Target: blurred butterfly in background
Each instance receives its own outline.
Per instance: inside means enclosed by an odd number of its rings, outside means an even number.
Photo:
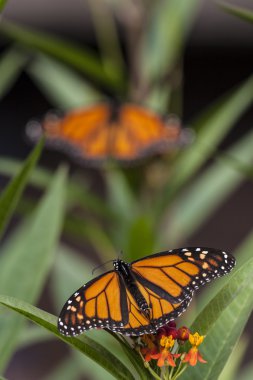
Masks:
[[[113,261],[114,269],[97,277],[81,287],[68,300],[61,311],[58,321],[58,328],[61,334],[68,336],[74,336],[93,328],[105,328],[122,334],[136,336],[153,333],[160,327],[179,316],[188,306],[196,289],[215,278],[229,273],[235,265],[235,260],[232,255],[218,249],[206,248],[181,248],[158,253],[135,261],[130,264],[118,259]]]
[[[131,162],[135,160],[152,154],[163,153],[171,147],[179,146],[187,140],[187,134],[183,132],[178,121],[175,117],[170,119],[166,123],[160,116],[148,109],[134,104],[125,104],[118,106],[107,103],[103,103],[85,108],[77,109],[67,113],[62,119],[54,114],[49,114],[42,123],[30,122],[27,127],[27,132],[28,136],[31,140],[36,141],[44,134],[48,145],[67,152],[71,155],[80,160],[86,160],[92,162],[102,162],[109,158],[115,159],[124,162]]]

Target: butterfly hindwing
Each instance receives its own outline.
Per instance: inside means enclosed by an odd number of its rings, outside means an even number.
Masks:
[[[185,311],[191,301],[191,297],[187,298],[180,303],[172,303],[154,293],[137,282],[137,285],[143,296],[150,307],[150,319],[147,319],[143,313],[142,314],[130,292],[127,291],[128,308],[129,318],[129,322],[125,325],[115,330],[119,333],[127,335],[138,336],[145,334],[155,333],[157,329],[165,324],[181,315]]]

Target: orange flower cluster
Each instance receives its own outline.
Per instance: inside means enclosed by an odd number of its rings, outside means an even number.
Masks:
[[[206,363],[199,352],[198,347],[204,340],[204,336],[200,336],[198,332],[192,334],[188,328],[184,326],[177,329],[175,321],[171,321],[166,325],[159,329],[155,335],[144,335],[141,339],[141,344],[140,351],[146,363],[152,360],[157,360],[157,366],[160,367],[166,366],[177,367],[176,359],[180,358],[180,366],[183,363],[187,363],[191,366],[195,366],[197,362]],[[178,353],[180,347],[182,347],[187,342],[191,343],[191,347],[188,352],[182,352],[180,348],[181,353]]]

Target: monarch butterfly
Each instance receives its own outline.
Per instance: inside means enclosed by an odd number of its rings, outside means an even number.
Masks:
[[[195,289],[217,277],[223,276],[231,271],[235,264],[234,256],[220,250],[209,248],[181,248],[162,252],[135,261],[130,264],[118,259],[113,261],[114,269],[101,275],[84,285],[71,296],[64,306],[60,314],[58,322],[58,328],[61,334],[68,336],[74,336],[93,328],[105,328],[122,334],[138,336],[144,334],[154,333],[158,328],[177,317],[188,307]]]
[[[148,109],[134,104],[126,104],[119,106],[107,103],[103,103],[85,108],[77,109],[67,113],[65,117],[60,118],[52,114],[45,118],[44,122],[40,123],[30,122],[27,127],[27,132],[29,138],[36,141],[44,131],[48,145],[65,151],[81,161],[84,159],[90,161],[90,163],[99,163],[108,158],[112,158],[124,162],[129,162],[150,154],[162,152],[170,146],[179,145],[182,140],[187,139],[186,134],[182,132],[178,122],[175,118],[171,118],[167,123],[155,113]]]

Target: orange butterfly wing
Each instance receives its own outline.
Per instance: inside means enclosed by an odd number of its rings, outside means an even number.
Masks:
[[[77,335],[84,331],[94,328],[108,328],[113,330],[117,327],[121,327],[128,322],[127,304],[125,287],[121,278],[118,273],[114,271],[110,271],[92,280],[75,292],[65,304],[60,314],[58,322],[58,327],[61,333],[68,336],[72,336]]]
[[[150,318],[147,318],[140,310],[133,296],[125,286],[120,275],[115,271],[111,271],[106,273],[91,281],[76,291],[68,300],[61,311],[58,322],[59,331],[64,335],[69,336],[75,336],[92,328],[107,328],[113,331],[128,335],[141,335],[147,333],[154,333],[158,327],[163,325],[170,320],[175,318],[183,312],[190,302],[190,298],[180,303],[171,303],[154,293],[137,282],[137,286],[151,308],[150,313]]]
[[[105,104],[101,104],[92,107],[76,110],[69,113],[62,119],[50,116],[44,120],[43,127],[47,139],[51,145],[55,144],[64,149],[64,147],[78,156],[86,156],[91,159],[103,159],[107,157],[110,137],[108,133],[109,129],[111,110],[109,106]],[[62,142],[62,146],[58,144]]]
[[[164,123],[160,117],[150,110],[133,104],[125,104],[119,107],[108,104],[99,104],[86,108],[80,109],[70,112],[63,118],[56,117],[55,115],[48,115],[42,124],[42,128],[46,137],[48,145],[67,152],[77,158],[95,161],[100,161],[108,158],[112,158],[123,161],[132,161],[136,159],[155,152],[159,153],[170,144],[175,144],[180,140],[181,130],[177,123],[172,125]],[[32,140],[36,140],[41,133],[36,134],[34,130],[37,124],[32,124],[28,125],[27,132]]]
[[[147,318],[140,310],[135,300],[129,291],[127,289],[127,296],[128,310],[129,320],[127,324],[114,330],[119,333],[127,335],[139,336],[145,334],[155,333],[159,327],[163,326],[168,322],[180,316],[183,311],[187,308],[192,298],[188,298],[179,303],[172,303],[163,298],[159,295],[151,291],[143,286],[138,282],[137,283],[138,288],[143,296],[150,307],[150,318]]]
[[[155,151],[159,152],[162,148],[166,147],[170,144],[176,143],[179,139],[181,131],[178,125],[167,125],[162,121],[160,117],[150,110],[133,104],[125,104],[120,107],[117,121],[113,127],[112,145],[110,154],[115,158],[121,160],[130,160],[139,158]]]
[[[215,278],[230,272],[235,264],[235,260],[233,256],[220,250],[209,248],[190,248],[176,249],[155,254],[143,259],[132,262],[131,268],[137,280],[145,287],[164,298],[173,303],[180,302],[187,298],[191,297],[194,290]]]
[[[195,289],[214,278],[218,277],[230,272],[236,263],[233,256],[223,251],[210,248],[183,248],[158,253],[136,261],[129,265],[120,260],[116,260],[116,269],[119,262],[123,265],[122,269],[108,272],[87,283],[71,296],[62,309],[58,322],[58,327],[61,333],[68,336],[77,335],[91,328],[106,328],[127,335],[140,335],[154,332],[161,326],[180,315],[187,308]],[[127,279],[126,274],[127,270],[134,276],[135,282],[132,286],[131,291],[126,287]],[[139,299],[140,293],[147,306],[141,310],[144,301]]]

